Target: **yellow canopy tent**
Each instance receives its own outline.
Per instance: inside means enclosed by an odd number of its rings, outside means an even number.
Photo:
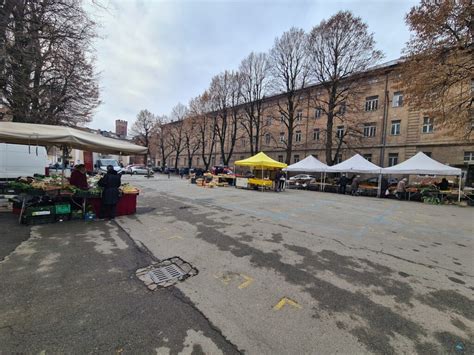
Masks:
[[[246,159],[236,161],[235,164],[237,166],[251,166],[257,169],[273,168],[277,168],[281,169],[287,167],[287,164],[279,162],[270,158],[265,153],[261,152],[251,157]]]
[[[248,180],[249,184],[264,187],[271,187],[273,182],[270,180],[264,179],[263,174],[263,170],[274,169],[279,169],[286,168],[287,164],[276,161],[272,159],[262,152],[261,152],[251,157],[243,160],[236,161],[234,164],[237,166],[247,166],[252,167],[257,170],[261,170],[262,174],[261,179],[253,178]]]

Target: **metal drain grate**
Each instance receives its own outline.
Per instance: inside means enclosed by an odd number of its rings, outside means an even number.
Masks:
[[[150,271],[148,274],[151,278],[156,284],[160,284],[168,282],[177,279],[187,274],[180,268],[174,264],[169,264],[171,265],[164,266]]]
[[[158,288],[168,287],[185,280],[190,277],[195,276],[199,273],[198,269],[193,266],[179,257],[175,256],[176,257],[169,258],[153,264],[145,268],[138,269],[136,273],[137,277],[144,282],[150,290],[155,290]]]

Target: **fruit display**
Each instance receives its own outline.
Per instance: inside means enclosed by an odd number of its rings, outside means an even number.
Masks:
[[[120,191],[124,194],[139,194],[139,189],[130,185],[131,184],[125,183],[120,187]]]

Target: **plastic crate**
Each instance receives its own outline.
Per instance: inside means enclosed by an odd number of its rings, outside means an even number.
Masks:
[[[71,212],[71,205],[68,203],[57,203],[59,204],[55,204],[55,214],[57,215],[61,215],[70,214]]]
[[[49,216],[53,216],[54,218],[55,211],[54,206],[46,205],[48,206],[40,206],[30,207],[26,208],[24,215],[27,217],[32,217]]]
[[[42,215],[38,216],[25,216],[22,221],[24,224],[29,225],[37,225],[53,223],[55,222],[55,216],[53,215]]]

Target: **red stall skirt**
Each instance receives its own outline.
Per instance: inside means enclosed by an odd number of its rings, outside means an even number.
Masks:
[[[138,194],[123,194],[120,199],[117,205],[116,216],[130,215],[136,213],[136,209],[137,199]],[[96,215],[99,216],[101,207],[102,199],[100,198],[88,198],[86,203],[91,205]]]

